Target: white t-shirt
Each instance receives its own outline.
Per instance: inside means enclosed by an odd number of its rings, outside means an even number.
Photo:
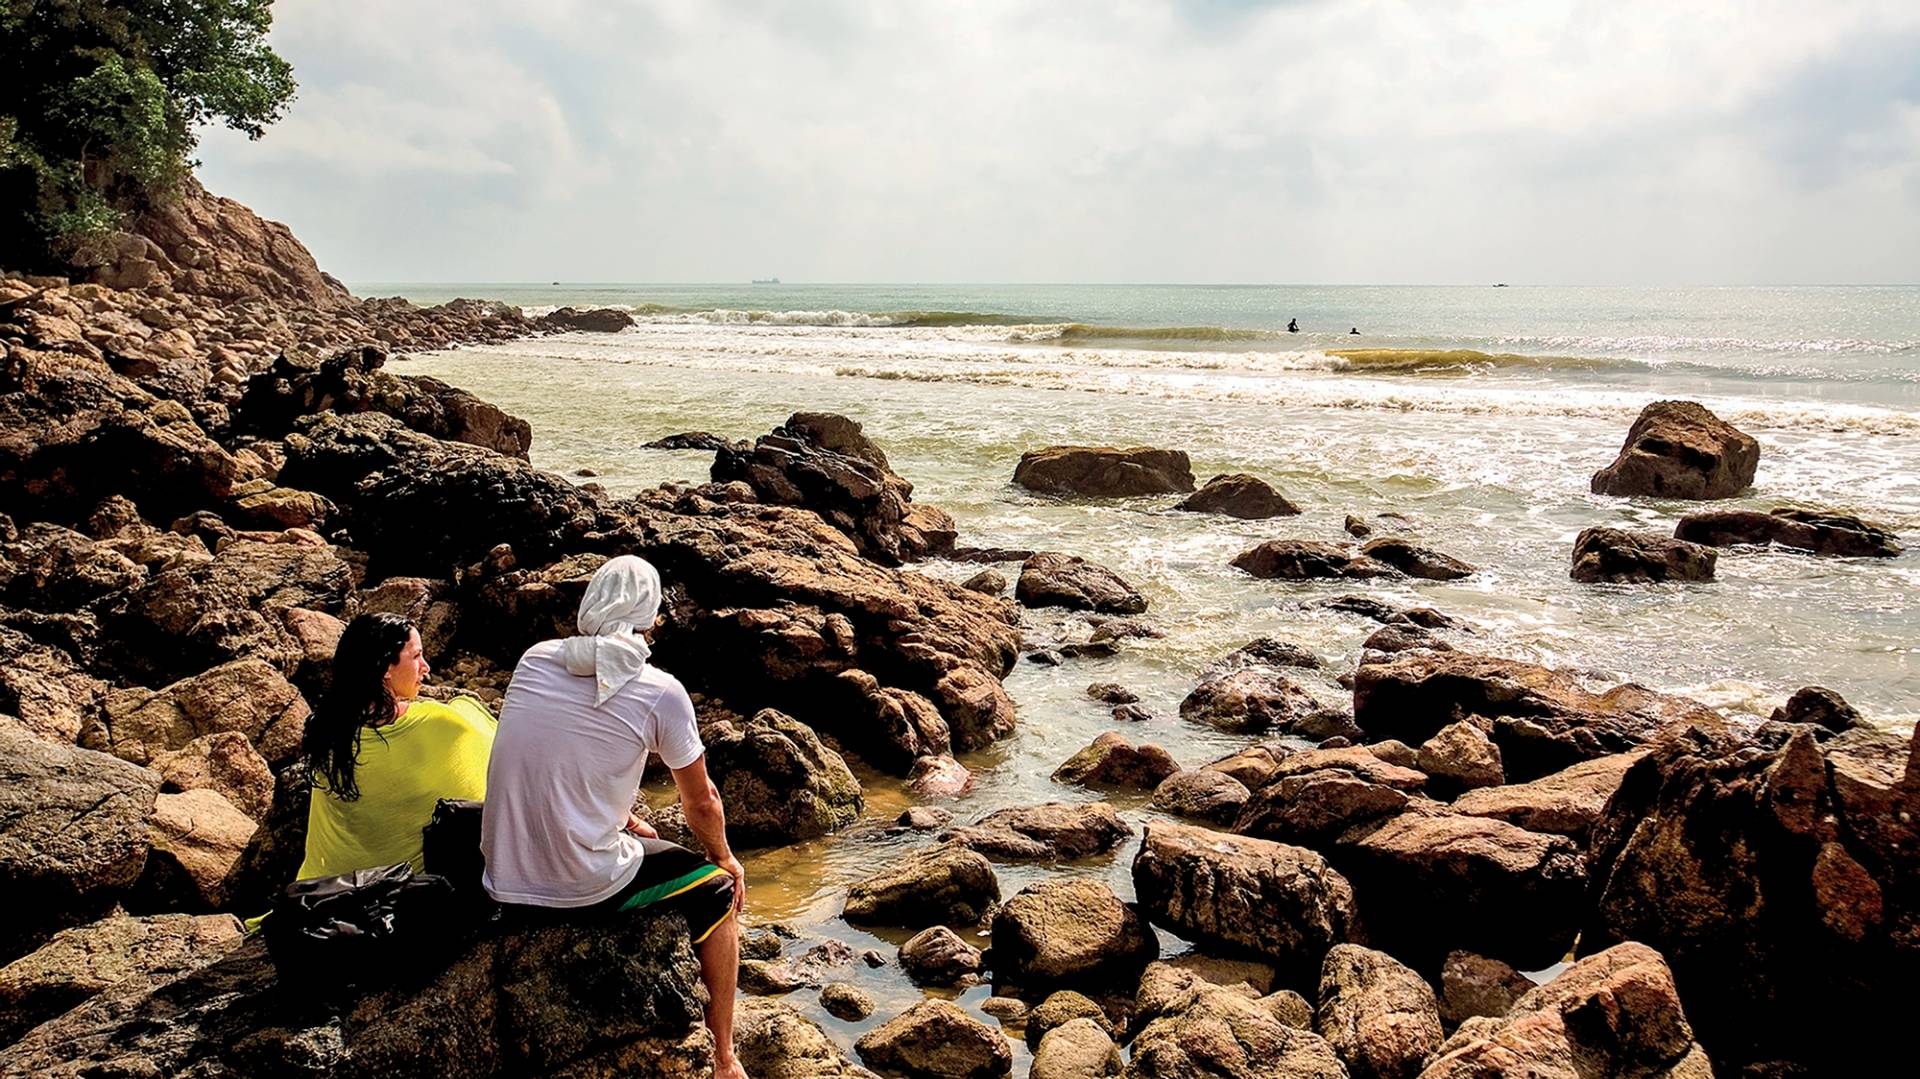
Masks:
[[[623,829],[651,749],[673,770],[691,765],[703,752],[689,695],[676,678],[650,665],[599,708],[594,706],[596,679],[567,673],[558,639],[533,646],[521,658],[506,694],[490,761],[481,840],[485,860],[484,887],[500,902],[564,908],[587,906],[610,897],[634,878],[643,855],[639,841]]]

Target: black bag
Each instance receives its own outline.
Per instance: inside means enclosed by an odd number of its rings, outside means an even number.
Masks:
[[[444,877],[414,873],[406,862],[336,876],[297,881],[282,891],[263,927],[267,946],[284,985],[321,993],[350,986],[388,982],[409,972],[438,973],[462,941],[467,920],[451,916],[457,907],[455,888]]]
[[[446,878],[465,901],[486,898],[481,880],[485,862],[480,843],[483,802],[478,800],[439,799],[430,820],[423,830],[424,863],[428,872]]]

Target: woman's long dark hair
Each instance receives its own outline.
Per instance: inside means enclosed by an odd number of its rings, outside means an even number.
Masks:
[[[383,680],[386,673],[398,660],[415,626],[407,617],[385,612],[358,615],[343,631],[332,663],[331,682],[322,704],[307,721],[303,749],[316,786],[347,802],[360,797],[354,773],[364,729],[392,721],[396,702]]]

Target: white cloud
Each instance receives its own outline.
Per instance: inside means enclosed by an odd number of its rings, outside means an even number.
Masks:
[[[300,101],[260,144],[210,132],[202,152],[208,184],[288,222],[348,279],[531,280],[732,280],[776,271],[791,280],[1715,281],[1920,279],[1920,78],[1911,71],[1920,15],[1914,4],[1356,3],[569,3],[532,8],[490,0],[387,4],[280,0],[274,42],[303,83]]]

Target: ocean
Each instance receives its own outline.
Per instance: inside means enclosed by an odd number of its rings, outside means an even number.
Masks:
[[[1695,696],[1731,713],[1763,716],[1803,684],[1835,688],[1874,722],[1905,732],[1920,714],[1920,424],[1920,287],[1627,288],[1198,286],[368,285],[354,291],[433,304],[462,295],[504,300],[536,314],[560,305],[628,307],[640,324],[617,334],[577,333],[408,357],[392,369],[444,378],[532,421],[534,464],[567,476],[585,468],[616,495],[668,480],[704,482],[711,455],[640,449],[645,441],[688,429],[752,439],[801,409],[840,412],[860,420],[922,500],[952,512],[965,545],[1046,548],[1078,554],[1113,568],[1140,588],[1165,639],[1132,642],[1116,657],[1019,666],[1006,682],[1022,713],[1018,735],[973,758],[978,789],[954,808],[962,817],[1006,805],[1093,796],[1050,782],[1051,770],[1115,722],[1083,692],[1091,681],[1128,684],[1157,718],[1122,730],[1196,766],[1248,741],[1181,722],[1176,708],[1204,664],[1260,635],[1277,634],[1314,648],[1332,672],[1349,671],[1374,624],[1315,604],[1357,590],[1436,607],[1472,625],[1455,645]],[[1642,587],[1578,585],[1568,579],[1570,545],[1581,528],[1604,524],[1665,532],[1695,504],[1590,495],[1588,477],[1611,461],[1639,409],[1660,398],[1695,398],[1763,444],[1755,486],[1723,507],[1819,506],[1857,514],[1903,531],[1910,552],[1896,559],[1829,559],[1775,550],[1726,550],[1714,584]],[[1170,511],[1175,497],[1082,502],[1039,497],[1009,484],[1022,451],[1054,443],[1158,446],[1188,451],[1197,477],[1246,471],[1271,481],[1306,511],[1300,516],[1254,522]],[[1459,582],[1293,583],[1253,580],[1227,565],[1234,553],[1270,537],[1344,540],[1344,517],[1401,514],[1412,537],[1481,567]],[[871,829],[761,855],[749,866],[759,912],[869,947],[874,939],[834,921],[841,887],[891,850],[925,840],[880,829],[906,803],[896,780],[867,774]],[[1028,637],[1040,643],[1076,629],[1071,616],[1030,611]],[[1125,855],[1066,869],[1107,879],[1129,896]],[[981,567],[934,561],[918,571],[961,580]],[[1136,822],[1146,814],[1144,796],[1111,798]],[[1008,894],[1043,870],[1003,870]],[[807,1014],[844,1033],[852,1029],[809,1006]]]

